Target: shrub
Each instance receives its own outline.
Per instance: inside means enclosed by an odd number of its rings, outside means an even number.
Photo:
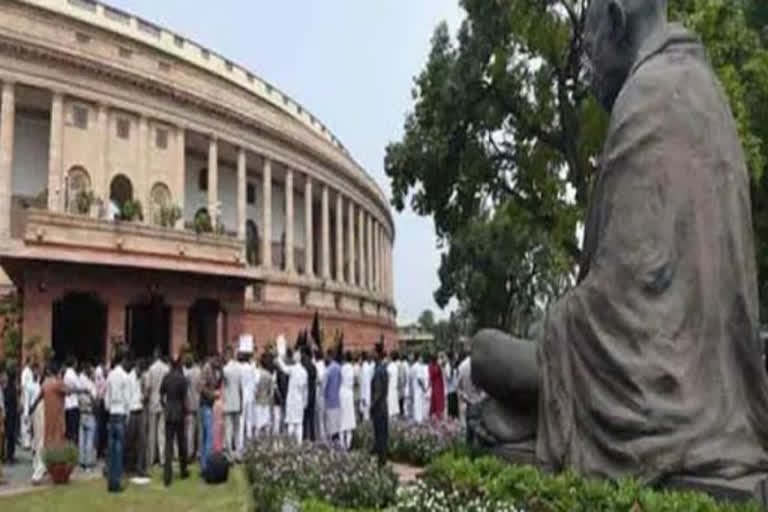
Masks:
[[[138,200],[129,199],[125,201],[122,205],[120,215],[123,220],[131,222],[132,221],[143,221],[143,210],[142,203]]]
[[[391,459],[397,462],[420,466],[426,465],[440,456],[447,453],[460,453],[465,454],[469,451],[463,441],[464,437],[459,423],[452,421],[432,421],[420,424],[399,420],[390,420],[389,427],[389,455]],[[353,448],[369,453],[373,445],[373,434],[371,422],[366,422],[355,431],[353,441]]]
[[[83,215],[87,215],[90,213],[91,205],[95,202],[95,197],[93,192],[89,190],[82,190],[75,196],[75,205],[77,213]]]
[[[419,481],[415,485],[399,489],[396,506],[392,508],[396,512],[414,512],[435,511],[458,512],[515,512],[519,510],[510,503],[479,496],[466,497],[455,490],[447,491],[428,485],[424,481]]]
[[[316,498],[336,507],[381,509],[394,503],[398,477],[388,468],[379,468],[376,462],[367,454],[341,451],[328,445],[307,443],[299,446],[291,440],[276,438],[251,444],[246,457],[246,473],[250,486],[250,491],[260,511],[277,511],[286,497],[302,500]]]
[[[685,511],[708,512],[757,512],[761,507],[751,504],[722,504],[703,494],[689,492],[657,491],[630,480],[616,482],[585,479],[569,472],[551,476],[542,474],[533,467],[509,465],[495,458],[487,457],[474,460],[448,455],[441,458],[427,468],[424,477],[425,485],[461,500],[484,499],[491,503],[506,503],[522,509],[551,512],[599,510],[603,512],[680,512]]]
[[[180,207],[176,205],[168,206],[163,205],[158,212],[158,218],[153,220],[162,227],[173,228],[182,216],[182,211]]]
[[[54,465],[62,465],[75,466],[78,460],[78,450],[74,444],[68,442],[63,444],[44,449],[43,460],[46,467]]]

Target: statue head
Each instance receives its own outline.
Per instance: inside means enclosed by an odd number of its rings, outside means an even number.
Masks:
[[[587,15],[584,36],[584,50],[592,88],[595,95],[604,108],[610,111],[624,84],[638,56],[638,52],[648,38],[666,27],[666,0],[592,0]]]

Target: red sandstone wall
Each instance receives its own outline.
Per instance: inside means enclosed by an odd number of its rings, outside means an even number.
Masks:
[[[288,341],[292,345],[300,331],[306,329],[310,331],[315,310],[303,308],[292,308],[288,306],[256,306],[247,309],[242,316],[241,323],[242,332],[253,335],[257,347],[261,350],[270,339],[274,339],[282,333]],[[397,335],[395,327],[382,319],[374,319],[345,314],[334,311],[319,310],[320,327],[325,336],[325,349],[332,348],[334,332],[338,329],[344,331],[345,348],[354,351],[366,350],[370,351],[383,334],[387,350],[397,347]]]

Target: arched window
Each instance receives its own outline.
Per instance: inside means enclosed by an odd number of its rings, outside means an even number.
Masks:
[[[125,202],[133,199],[133,189],[131,181],[124,175],[120,174],[113,178],[110,185],[110,200],[116,204],[120,209]]]
[[[198,180],[199,191],[208,191],[208,171],[207,167],[203,168],[199,171]]]
[[[82,166],[75,166],[68,171],[66,177],[65,201],[66,209],[69,213],[81,213],[78,208],[78,196],[82,193],[86,193],[90,191],[91,187],[91,181],[88,173]]]
[[[152,188],[150,194],[150,217],[154,225],[163,225],[162,213],[163,209],[171,206],[171,194],[169,188],[164,183],[158,182]]]

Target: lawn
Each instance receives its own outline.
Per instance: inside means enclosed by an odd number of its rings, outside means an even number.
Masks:
[[[132,512],[146,511],[169,512],[246,512],[247,506],[246,479],[241,469],[236,467],[231,471],[228,483],[220,486],[208,486],[196,475],[185,481],[176,479],[168,490],[163,486],[160,471],[156,472],[150,485],[140,487],[128,485],[122,494],[109,494],[106,490],[106,483],[103,479],[76,482],[66,486],[46,489],[17,496],[0,498],[0,512]]]

